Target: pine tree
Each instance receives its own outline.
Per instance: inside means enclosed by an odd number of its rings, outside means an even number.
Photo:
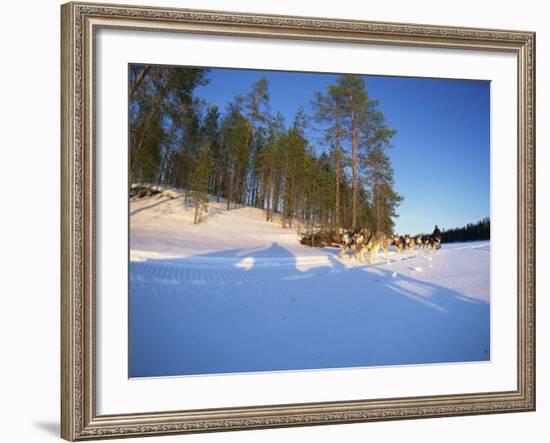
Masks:
[[[272,220],[273,213],[277,205],[275,201],[276,182],[278,183],[280,174],[279,171],[281,166],[280,157],[280,151],[285,129],[283,115],[279,112],[268,122],[268,130],[267,139],[264,148],[258,156],[257,168],[262,182],[262,199],[265,205],[266,219],[268,221]]]
[[[293,125],[288,131],[286,136],[284,145],[286,149],[284,160],[284,183],[283,204],[282,227],[292,227],[292,221],[296,211],[299,183],[302,171],[301,167],[304,163],[308,141],[304,136],[304,132],[307,122],[304,110],[300,108],[295,117]]]
[[[200,128],[200,137],[202,145],[208,147],[211,155],[215,160],[214,168],[208,188],[208,192],[216,195],[217,189],[222,167],[221,163],[220,146],[220,132],[219,123],[220,115],[217,106],[210,106],[202,124]]]
[[[136,92],[151,69],[151,65],[145,65],[143,66],[131,66],[130,71],[130,87],[129,96],[132,97]]]
[[[339,222],[336,221],[336,201],[334,198],[336,191],[334,185],[336,174],[330,156],[323,152],[317,160],[313,156],[314,162],[313,176],[312,177],[314,193],[312,196],[315,200],[312,210],[312,215],[317,219],[321,229],[326,229],[330,227],[339,227]],[[313,208],[317,208],[317,215],[315,211]]]
[[[342,157],[343,141],[347,134],[344,126],[345,89],[339,85],[329,85],[328,90],[326,95],[320,92],[316,92],[313,104],[316,112],[314,117],[316,121],[328,125],[324,129],[325,134],[324,141],[332,146],[332,151],[334,159],[335,173],[335,178],[334,182],[335,188],[334,194],[335,198],[334,208],[335,212],[335,228],[341,227],[340,208],[340,189],[342,170]]]
[[[249,153],[254,153],[252,146],[256,138],[258,138],[258,130],[257,126],[259,123],[263,124],[267,123],[269,111],[269,102],[268,81],[266,77],[262,77],[253,83],[250,91],[244,96],[239,98],[239,104],[242,109],[242,114],[246,116],[248,127],[245,146],[247,151],[245,155],[249,156]],[[238,193],[241,204],[246,201],[247,188],[246,183],[249,170],[255,171],[255,164],[249,165],[240,171],[238,182]],[[249,158],[253,161],[253,155]],[[259,140],[256,141],[258,146]]]
[[[204,145],[199,151],[190,181],[190,186],[192,190],[189,196],[195,200],[195,210],[194,223],[197,224],[202,221],[204,213],[208,211],[208,204],[209,200],[208,193],[209,181],[214,165],[208,145]]]
[[[351,139],[352,151],[351,157],[352,179],[352,220],[351,224],[353,229],[357,227],[358,197],[359,193],[358,170],[358,156],[359,132],[360,124],[364,123],[364,115],[368,101],[367,91],[366,93],[364,79],[359,75],[340,75],[337,80],[337,85],[341,89],[344,96],[344,109],[348,131]]]
[[[223,154],[226,168],[225,173],[225,180],[227,205],[227,209],[230,209],[231,202],[234,202],[235,208],[240,198],[238,190],[238,185],[248,166],[248,123],[241,111],[241,104],[238,97],[235,102],[231,103],[228,107],[227,114],[222,124],[221,133]]]
[[[384,114],[377,109],[378,101],[369,100],[366,106],[366,110],[363,115],[364,123],[361,128],[360,141],[363,148],[361,158],[365,173],[367,183],[370,188],[372,196],[371,215],[373,229],[391,234],[394,226],[393,218],[397,217],[396,208],[403,199],[393,188],[394,184],[394,172],[391,165],[391,161],[385,151],[391,147],[391,139],[395,134],[395,130],[386,125]]]
[[[151,178],[151,171],[154,167],[154,160],[151,156],[152,151],[161,144],[159,142],[162,137],[160,133],[162,129],[160,122],[163,109],[163,102],[166,91],[165,82],[161,71],[156,70],[152,75],[149,82],[140,89],[140,92],[134,100],[130,102],[130,114],[131,118],[130,131],[130,182],[133,183],[138,178],[143,181]],[[136,72],[140,68],[137,66],[132,66],[132,71]]]
[[[377,231],[381,231],[387,234],[392,234],[394,225],[393,218],[397,216],[396,207],[404,199],[393,190],[393,177],[394,173],[389,158],[381,146],[375,146],[369,149],[365,159],[367,179],[371,186],[372,190],[372,221],[373,229]]]
[[[129,86],[130,104],[130,174],[132,181],[154,183],[192,190],[194,196],[203,197],[210,193],[219,200],[225,197],[228,209],[242,203],[264,209],[266,221],[273,220],[275,214],[280,214],[283,227],[306,225],[312,229],[348,226],[364,226],[388,232],[392,229],[397,206],[402,198],[393,190],[393,172],[387,150],[395,131],[388,127],[376,101],[369,98],[364,77],[355,75],[342,75],[324,91],[316,93],[313,101],[315,121],[322,126],[324,148],[318,156],[306,135],[308,120],[303,108],[299,109],[290,127],[286,127],[281,112],[271,116],[269,105],[268,80],[262,77],[254,83],[248,92],[235,98],[223,113],[194,94],[195,87],[209,83],[206,69],[132,65],[130,72]],[[200,222],[203,210],[196,209],[196,222]],[[196,199],[207,203],[207,197]]]
[[[189,172],[180,168],[190,164],[186,160],[193,157],[191,151],[197,142],[196,133],[199,123],[199,113],[200,101],[193,98],[193,92],[196,86],[208,84],[207,69],[152,66],[148,65],[131,65],[130,70],[129,95],[130,135],[130,181],[145,180],[152,182],[167,180],[170,176],[174,181],[183,177],[187,179]]]

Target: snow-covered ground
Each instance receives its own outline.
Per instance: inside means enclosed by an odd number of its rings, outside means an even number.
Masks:
[[[247,207],[226,211],[223,203],[212,202],[206,223],[193,226],[193,208],[185,207],[183,198],[150,198],[130,202],[130,374],[134,377],[410,364],[479,361],[490,360],[490,242],[445,245],[436,252],[415,251],[414,255],[391,252],[387,262],[382,256],[373,264],[338,259],[336,248],[312,248],[300,245],[295,231],[281,229],[280,224],[265,222],[263,211]]]

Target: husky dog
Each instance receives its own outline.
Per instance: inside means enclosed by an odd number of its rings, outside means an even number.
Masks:
[[[428,237],[423,235],[418,235],[415,240],[415,242],[418,246],[420,251],[421,250],[424,250],[428,245]]]
[[[429,235],[425,235],[422,237],[422,241],[423,249],[429,249],[430,247],[430,237]]]
[[[412,255],[414,255],[415,242],[415,238],[414,237],[409,235],[410,234],[406,234],[404,240],[404,249],[411,252]]]
[[[394,240],[393,238],[389,238],[385,233],[377,231],[378,232],[372,232],[368,239],[364,244],[362,250],[362,255],[366,255],[368,252],[369,256],[368,260],[370,264],[375,261],[378,255],[378,251],[381,249],[384,251],[386,260],[388,260],[388,253],[390,244],[392,244]]]
[[[404,237],[397,234],[394,234],[390,240],[390,245],[392,245],[393,244],[397,249],[397,251],[400,255],[403,251],[405,246],[405,241]]]
[[[352,250],[352,248],[354,244],[354,234],[352,231],[346,230],[342,230],[339,243],[340,243],[340,251],[338,256],[341,258],[347,257],[347,252],[348,250]]]
[[[365,247],[371,236],[371,232],[367,229],[359,228],[354,233],[354,245],[355,257],[359,262],[364,260]]]

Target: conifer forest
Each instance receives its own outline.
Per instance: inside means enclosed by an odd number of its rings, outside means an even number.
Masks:
[[[260,74],[248,90],[244,90],[221,109],[196,95],[195,90],[210,83],[210,69],[146,65],[129,65],[129,140],[130,148],[129,179],[131,184],[145,184],[182,189],[193,193],[198,201],[222,201],[228,211],[244,205],[262,209],[267,221],[279,221],[283,228],[329,229],[366,227],[389,234],[393,232],[398,207],[403,198],[394,190],[394,172],[389,154],[396,131],[387,123],[381,103],[369,94],[368,84],[364,76],[343,74],[336,77],[336,81],[323,90],[315,91],[307,108],[315,110],[308,115],[301,106],[290,121],[286,121],[281,112],[270,106],[270,82]]]

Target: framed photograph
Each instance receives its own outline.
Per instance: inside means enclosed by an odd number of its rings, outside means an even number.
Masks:
[[[61,435],[68,440],[155,435],[528,411],[535,410],[535,35],[531,32],[97,4],[75,2],[62,5],[62,296]]]

